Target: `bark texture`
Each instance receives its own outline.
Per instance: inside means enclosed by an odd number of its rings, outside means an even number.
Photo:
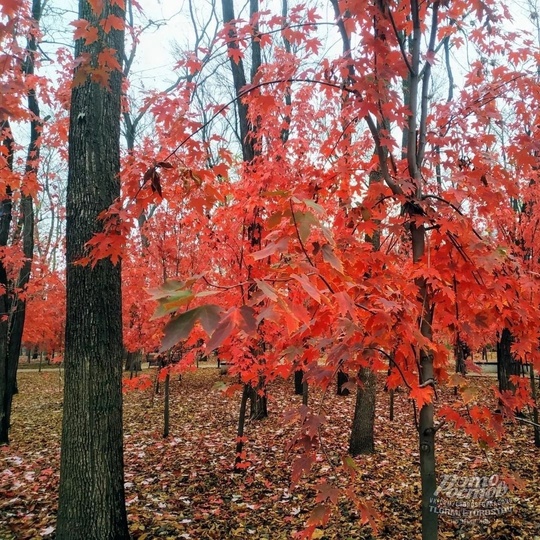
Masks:
[[[374,452],[374,432],[376,393],[376,376],[374,371],[367,367],[364,367],[359,370],[358,376],[359,382],[356,399],[355,410],[352,427],[349,445],[349,453],[353,456],[364,454],[369,454]]]
[[[113,202],[120,192],[119,167],[121,72],[111,71],[109,88],[88,79],[72,88],[69,140],[69,161],[66,234],[67,242],[67,311],[65,353],[65,377],[60,486],[57,540],[120,540],[129,538],[125,507],[123,465],[122,400],[121,387],[122,365],[121,284],[120,265],[113,265],[109,259],[99,261],[94,267],[75,264],[85,253],[85,243],[103,227],[97,216]],[[117,51],[117,59],[121,64],[123,53],[123,31],[113,30],[105,34],[97,21],[112,14],[123,18],[124,14],[115,2],[105,0],[103,11],[98,18],[85,0],[79,0],[79,17],[98,27],[101,39],[87,47],[81,39],[76,42],[75,58],[86,52],[95,60],[101,49],[111,48]]]
[[[507,328],[503,328],[500,339],[497,344],[497,365],[499,388],[500,391],[512,391],[515,389],[509,378],[514,375],[520,375],[521,371],[521,363],[515,360],[514,356],[511,350],[513,339],[512,332]]]

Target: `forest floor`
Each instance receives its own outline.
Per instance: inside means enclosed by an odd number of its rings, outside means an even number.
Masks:
[[[293,395],[291,381],[274,383],[270,386],[269,419],[248,424],[246,431],[249,466],[241,475],[233,472],[239,393],[227,396],[217,387],[226,379],[213,369],[199,369],[171,381],[171,432],[167,440],[162,438],[163,394],[155,396],[152,389],[125,393],[125,486],[130,531],[134,540],[167,539],[217,540],[238,539],[271,540],[288,539],[303,529],[315,505],[316,485],[323,480],[337,487],[354,481],[354,491],[378,513],[377,532],[362,523],[356,509],[342,496],[327,526],[316,529],[314,539],[363,540],[373,539],[412,540],[420,539],[420,496],[419,459],[412,407],[405,392],[396,392],[394,421],[388,419],[389,397],[380,384],[376,416],[376,453],[356,458],[357,475],[352,481],[340,466],[347,450],[354,398],[314,392],[310,397],[311,404],[330,418],[320,429],[324,450],[314,468],[295,486],[291,486],[291,466],[295,452],[287,452],[287,446],[299,426],[284,421],[284,412],[299,405],[302,397]],[[53,539],[56,517],[62,407],[62,381],[60,372],[24,372],[19,375],[20,394],[15,398],[11,446],[0,448],[0,540]],[[462,479],[503,475],[513,491],[507,495],[507,514],[481,519],[441,516],[440,538],[462,540],[540,540],[540,450],[534,447],[532,427],[521,423],[508,423],[507,431],[498,446],[486,448],[446,425],[436,433],[438,478],[446,474]],[[474,378],[479,397],[495,409],[490,388],[494,379]],[[451,389],[439,391],[437,407],[455,400]]]

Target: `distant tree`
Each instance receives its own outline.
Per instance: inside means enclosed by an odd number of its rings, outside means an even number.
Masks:
[[[3,175],[0,227],[0,248],[13,247],[14,251],[3,251],[0,267],[0,312],[3,316],[0,325],[0,444],[8,444],[13,396],[17,391],[16,377],[26,314],[26,289],[30,279],[34,247],[34,198],[38,188],[37,180],[40,152],[42,124],[37,93],[38,79],[35,74],[36,57],[38,50],[39,25],[42,11],[42,0],[33,0],[28,18],[21,12],[27,34],[26,49],[19,48],[15,40],[10,48],[14,64],[8,72],[13,75],[12,88],[3,88],[2,93],[12,94],[11,99],[16,98],[22,88],[26,99],[26,110],[0,107],[0,140],[6,151],[1,153],[8,173]],[[23,171],[19,178],[14,167],[16,146],[9,121],[10,117],[16,121],[27,121],[30,126],[30,137]],[[20,56],[24,59],[20,66],[16,59]]]

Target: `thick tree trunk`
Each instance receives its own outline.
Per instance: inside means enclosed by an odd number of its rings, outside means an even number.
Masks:
[[[358,374],[359,384],[357,391],[355,410],[349,444],[349,453],[353,456],[364,454],[369,454],[374,452],[374,427],[375,415],[376,375],[369,367],[364,367],[360,369]]]
[[[64,401],[57,540],[121,540],[129,538],[125,506],[123,464],[122,403],[121,383],[122,371],[122,325],[120,265],[113,265],[109,259],[99,261],[93,268],[75,263],[86,254],[85,244],[103,227],[97,216],[119,196],[121,86],[122,74],[114,69],[110,75],[110,88],[86,79],[72,88],[69,139],[69,164],[66,214],[67,312],[66,320]],[[116,50],[117,59],[121,64],[123,55],[123,31],[111,30],[105,34],[100,28],[100,39],[88,46],[81,40],[76,41],[75,58],[88,53],[94,60],[103,48]],[[113,0],[105,0],[103,10],[98,18],[86,0],[79,0],[79,17],[98,27],[100,20],[111,15],[123,18],[124,13]]]

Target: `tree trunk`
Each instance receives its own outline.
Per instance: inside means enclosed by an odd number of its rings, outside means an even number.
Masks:
[[[13,397],[17,392],[17,374],[26,310],[26,301],[23,293],[30,278],[34,245],[34,223],[33,194],[27,192],[26,180],[30,184],[34,184],[37,176],[40,150],[39,141],[41,130],[40,110],[35,90],[31,88],[28,92],[28,108],[32,115],[30,123],[30,139],[28,147],[20,208],[19,226],[22,236],[24,262],[14,285],[17,297],[12,303],[5,292],[0,307],[2,313],[9,313],[8,322],[1,322],[0,337],[2,344],[0,351],[2,358],[0,362],[0,408],[0,444],[9,442],[9,431]],[[0,223],[0,246],[6,246],[12,216],[11,211],[11,189],[7,186],[6,197],[2,204],[2,217]],[[27,53],[23,67],[24,76],[33,76],[38,42],[36,32],[31,32],[27,42]],[[13,171],[13,139],[9,129],[9,124],[6,120],[0,127],[8,129],[4,141],[8,150],[7,163],[9,169]],[[33,0],[32,5],[33,24],[38,28],[42,10],[41,0]],[[6,286],[3,291],[7,291],[7,278],[4,267],[0,272],[0,284]]]
[[[249,398],[250,385],[244,383],[240,407],[237,434],[236,452],[234,468],[235,472],[239,472],[243,470],[241,466],[244,460],[243,457],[244,435],[245,421],[246,418],[247,402]]]
[[[304,374],[303,370],[295,370],[294,375],[294,383],[295,395],[302,395],[303,391],[303,378]]]
[[[128,351],[126,355],[125,368],[124,368],[126,372],[130,371],[130,378],[132,378],[134,373],[140,372],[142,368],[142,352],[139,350],[134,352]]]
[[[423,404],[420,410],[418,429],[419,435],[420,468],[422,492],[422,540],[436,540],[438,536],[438,515],[432,511],[434,494],[436,490],[435,430],[434,423],[434,408],[433,403]],[[425,277],[416,279],[419,293],[419,301],[422,305],[420,328],[422,336],[431,341],[432,337],[433,309]],[[435,379],[432,351],[423,348],[420,351],[420,385],[435,385]],[[413,221],[411,228],[413,255],[414,262],[418,263],[425,253],[425,229],[423,225],[417,226]]]
[[[509,378],[514,375],[520,375],[521,363],[515,360],[514,356],[511,350],[511,346],[513,342],[513,337],[511,332],[508,328],[504,328],[501,335],[500,339],[497,344],[497,367],[499,387],[499,391],[513,391],[515,388]]]
[[[455,362],[455,372],[466,376],[466,366],[465,362],[468,355],[468,346],[458,337],[455,344],[454,350]]]
[[[304,380],[302,384],[302,403],[304,406],[308,406],[309,390],[309,386],[307,380]]]
[[[540,431],[539,418],[537,388],[533,363],[531,361],[530,368],[531,394],[532,399],[534,403],[532,413],[534,425],[534,443],[536,447],[540,447]]]
[[[79,259],[87,254],[85,245],[103,226],[97,216],[119,196],[121,87],[122,74],[112,69],[108,88],[87,78],[72,88],[69,139],[69,162],[66,213],[66,271],[67,305],[65,351],[65,376],[57,540],[129,540],[125,504],[123,462],[122,399],[122,321],[120,264],[115,265],[108,259],[98,261],[94,267],[76,264]],[[76,41],[75,58],[79,60],[84,53],[95,59],[103,48],[116,50],[116,58],[121,65],[123,54],[123,31],[112,29],[106,34],[100,29],[100,39],[88,46],[82,38]],[[102,19],[114,15],[123,19],[124,13],[113,0],[105,0],[99,18],[86,0],[79,0],[79,16],[98,28]],[[75,70],[75,77],[80,76],[84,63]]]
[[[9,349],[8,338],[8,331],[9,323],[7,317],[0,317],[0,444],[9,444],[9,434],[10,420],[8,412],[13,394],[13,389],[10,385],[8,354]],[[1,204],[0,225],[0,247],[5,247],[8,241],[12,215],[11,190],[8,186]],[[6,119],[0,123],[0,128],[2,132],[3,144],[7,150],[6,160],[9,169],[13,171],[13,160],[14,144],[9,123]],[[8,280],[7,271],[2,258],[0,262],[0,288],[2,292],[0,296],[0,313],[9,313]]]
[[[264,382],[256,388],[250,386],[249,396],[250,402],[250,419],[255,420],[261,420],[268,417],[267,401],[267,397],[264,388]]]
[[[163,438],[167,438],[169,434],[170,422],[170,371],[167,372],[164,384],[164,421]]]
[[[375,413],[376,375],[369,367],[362,367],[358,372],[359,385],[357,391],[355,410],[349,444],[349,453],[353,456],[364,454],[370,454],[374,452],[374,429]]]
[[[347,374],[344,372],[340,370],[337,374],[337,389],[336,391],[338,396],[347,396],[351,393],[350,392],[348,388],[343,386],[345,384],[349,382],[349,378]]]
[[[243,159],[246,163],[251,163],[255,156],[255,151],[253,138],[252,127],[249,121],[247,106],[240,97],[242,90],[247,84],[242,58],[236,61],[231,56],[230,63],[235,91],[237,97],[236,104],[238,115],[238,137],[240,141],[242,149]],[[222,0],[222,7],[224,25],[231,24],[228,34],[231,39],[227,44],[228,49],[238,49],[240,45],[233,39],[237,36],[233,23],[235,19],[233,0]],[[250,0],[250,12],[257,8],[257,1]],[[252,62],[252,72],[257,70],[259,66]],[[258,60],[254,48],[253,60]],[[252,40],[253,45],[257,40]]]

